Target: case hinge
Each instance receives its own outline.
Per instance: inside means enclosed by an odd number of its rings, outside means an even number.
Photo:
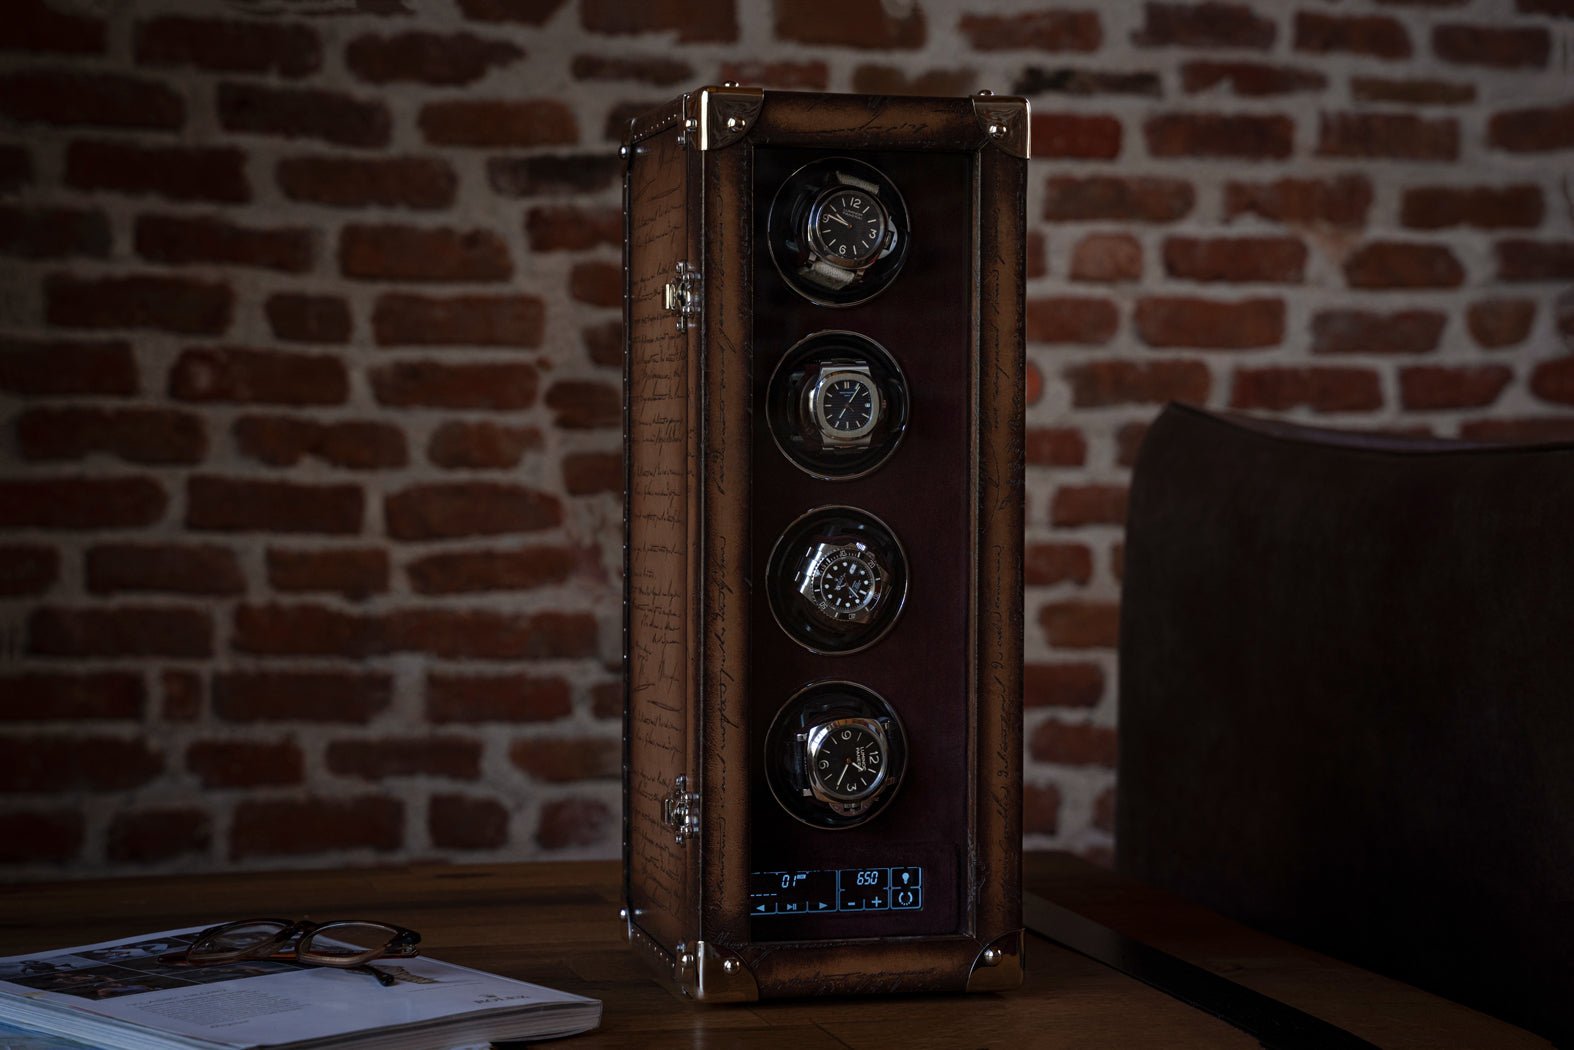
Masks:
[[[691,838],[698,836],[700,828],[700,796],[698,792],[688,791],[688,776],[680,775],[675,778],[672,792],[663,801],[663,823],[674,832],[676,844],[683,845]]]
[[[664,306],[666,310],[676,315],[676,329],[680,332],[686,331],[690,324],[689,318],[699,316],[701,300],[701,275],[698,269],[691,267],[686,261],[677,261],[675,268],[674,279],[664,285]]]

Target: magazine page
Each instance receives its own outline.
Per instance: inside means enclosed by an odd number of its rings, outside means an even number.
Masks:
[[[175,1038],[168,1044],[237,1049],[286,1046],[411,1024],[440,1031],[438,1022],[490,1013],[554,1011],[576,1005],[599,1012],[600,1002],[424,957],[377,961],[372,964],[398,981],[389,988],[365,973],[272,960],[245,960],[213,966],[185,967],[165,962],[162,957],[183,949],[204,926],[133,938],[0,960],[0,1014],[11,1020],[73,1034],[104,1029],[91,1021],[125,1024]],[[72,1020],[89,1024],[87,1029],[66,1023]]]
[[[96,1050],[92,1046],[69,1038],[26,1029],[0,1022],[0,1050]]]

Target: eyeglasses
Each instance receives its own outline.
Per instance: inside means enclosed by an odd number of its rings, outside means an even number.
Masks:
[[[336,920],[320,923],[271,919],[251,919],[222,924],[203,931],[183,950],[160,957],[162,964],[181,966],[207,966],[259,959],[288,961],[346,969],[371,975],[386,987],[397,983],[394,976],[367,964],[378,958],[410,958],[419,955],[419,933],[391,924],[361,920]]]

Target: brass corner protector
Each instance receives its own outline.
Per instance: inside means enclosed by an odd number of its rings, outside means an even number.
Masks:
[[[970,992],[997,991],[1013,989],[1021,985],[1024,977],[1023,958],[1025,943],[1025,931],[1018,930],[999,937],[983,949],[975,960],[965,989]]]
[[[764,102],[764,91],[756,87],[745,87],[729,84],[705,86],[687,96],[685,107],[688,117],[693,120],[691,142],[699,150],[714,150],[730,145],[746,136],[754,127]]]
[[[990,141],[1009,154],[1024,159],[1030,157],[1031,137],[1030,103],[1026,98],[1011,96],[997,96],[980,94],[972,97],[975,117]]]
[[[695,962],[691,972],[692,980],[685,982],[685,991],[697,1001],[708,1003],[733,1002],[750,1002],[759,1000],[759,989],[754,975],[736,954],[705,941],[697,941],[694,952]]]

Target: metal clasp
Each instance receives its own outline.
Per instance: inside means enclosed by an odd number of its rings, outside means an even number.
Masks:
[[[689,839],[698,836],[700,829],[700,793],[688,791],[688,779],[684,774],[675,777],[672,793],[663,800],[663,823],[674,831],[676,844],[683,845]]]
[[[674,280],[664,284],[664,306],[666,310],[676,315],[676,330],[684,333],[690,325],[689,318],[699,316],[701,297],[701,275],[698,269],[690,266],[686,261],[678,261],[675,266]]]

